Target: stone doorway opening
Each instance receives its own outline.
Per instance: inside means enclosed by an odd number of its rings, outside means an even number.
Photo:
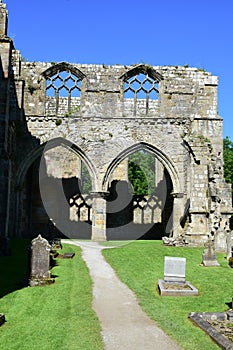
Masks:
[[[161,239],[164,235],[169,236],[173,227],[173,186],[171,178],[167,170],[161,162],[151,153],[144,149],[140,149],[132,153],[122,160],[112,172],[110,176],[108,187],[109,195],[107,198],[107,205],[106,209],[107,215],[107,239],[110,240],[120,239],[124,240],[139,239]]]
[[[19,192],[18,201],[18,213],[19,223],[18,236],[32,238],[41,234],[44,238],[52,239],[57,237],[64,238],[64,237],[90,239],[91,237],[92,213],[92,198],[90,194],[92,187],[91,175],[85,163],[78,154],[68,147],[61,145],[56,146],[45,150],[42,155],[36,158],[29,167],[25,175],[22,188]]]

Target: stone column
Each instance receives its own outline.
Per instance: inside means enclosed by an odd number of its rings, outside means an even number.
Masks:
[[[172,217],[171,228],[173,233],[173,237],[177,238],[181,233],[180,218],[181,220],[183,207],[183,202],[182,197],[183,199],[183,194],[181,193],[171,193],[174,199],[173,202],[173,213]],[[169,223],[168,224],[169,226]]]
[[[92,210],[92,240],[95,241],[106,241],[106,198],[108,194],[108,192],[92,192],[91,194],[93,199]]]
[[[160,222],[161,223],[163,221],[162,214],[165,205],[166,199],[168,192],[166,180],[164,172],[164,167],[162,163],[157,159],[155,157],[155,184],[157,196],[157,200],[160,205],[161,206],[157,206],[155,213],[156,222]],[[168,226],[170,225],[169,223]]]

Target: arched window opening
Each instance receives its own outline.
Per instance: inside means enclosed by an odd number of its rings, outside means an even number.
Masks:
[[[159,92],[159,81],[153,78],[147,73],[138,72],[138,74],[124,79],[124,92],[125,106],[127,109],[127,102],[131,103],[132,106],[132,99],[133,101],[133,114],[136,115],[139,113],[148,115],[150,110],[157,105],[158,96]],[[131,99],[131,102],[126,100]]]
[[[80,109],[80,95],[81,89],[82,79],[76,75],[69,69],[64,69],[59,68],[52,76],[47,76],[46,83],[46,115],[54,115],[58,116],[71,115],[76,115]]]

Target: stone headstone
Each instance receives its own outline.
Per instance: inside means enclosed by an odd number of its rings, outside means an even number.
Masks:
[[[227,242],[227,260],[231,257],[233,256],[233,231],[232,231],[228,233],[227,236],[226,240]]]
[[[49,267],[50,267],[50,253],[51,247],[46,239],[42,238],[42,236],[38,234],[38,237],[33,240],[32,239],[31,248],[31,269],[30,286],[33,286],[47,284],[51,279]]]
[[[164,281],[167,282],[178,282],[185,283],[185,278],[186,262],[186,258],[176,257],[171,257],[165,256],[164,261]]]
[[[193,296],[198,295],[198,291],[190,282],[186,281],[186,258],[176,257],[169,257],[165,256],[164,261],[164,280],[158,280],[158,288],[161,296]]]
[[[211,236],[205,244],[205,248],[204,252],[202,256],[202,262],[203,266],[220,266],[217,260],[215,252],[214,243],[212,239],[211,240]]]
[[[215,242],[214,240],[215,246],[215,251],[218,252],[226,252],[227,248],[227,235],[225,231],[223,230],[218,230],[215,235]]]

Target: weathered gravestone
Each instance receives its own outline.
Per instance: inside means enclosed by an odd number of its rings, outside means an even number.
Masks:
[[[220,229],[216,232],[214,241],[215,251],[218,252],[226,252],[227,248],[227,235],[226,231]]]
[[[220,266],[217,260],[215,252],[214,243],[212,239],[211,240],[211,236],[205,244],[205,248],[204,252],[202,256],[202,265],[205,266]]]
[[[186,258],[176,257],[170,257],[164,256],[164,280],[159,280],[158,283],[159,290],[161,295],[180,296],[189,296],[198,295],[198,290],[188,282],[186,280]]]
[[[42,238],[42,236],[38,234],[38,237],[33,240],[32,239],[31,248],[31,267],[30,286],[39,286],[49,284],[54,282],[54,279],[51,278],[50,269],[50,253],[51,247],[46,239]]]
[[[229,260],[229,258],[233,257],[233,231],[232,231],[228,233],[227,236],[227,260]]]

